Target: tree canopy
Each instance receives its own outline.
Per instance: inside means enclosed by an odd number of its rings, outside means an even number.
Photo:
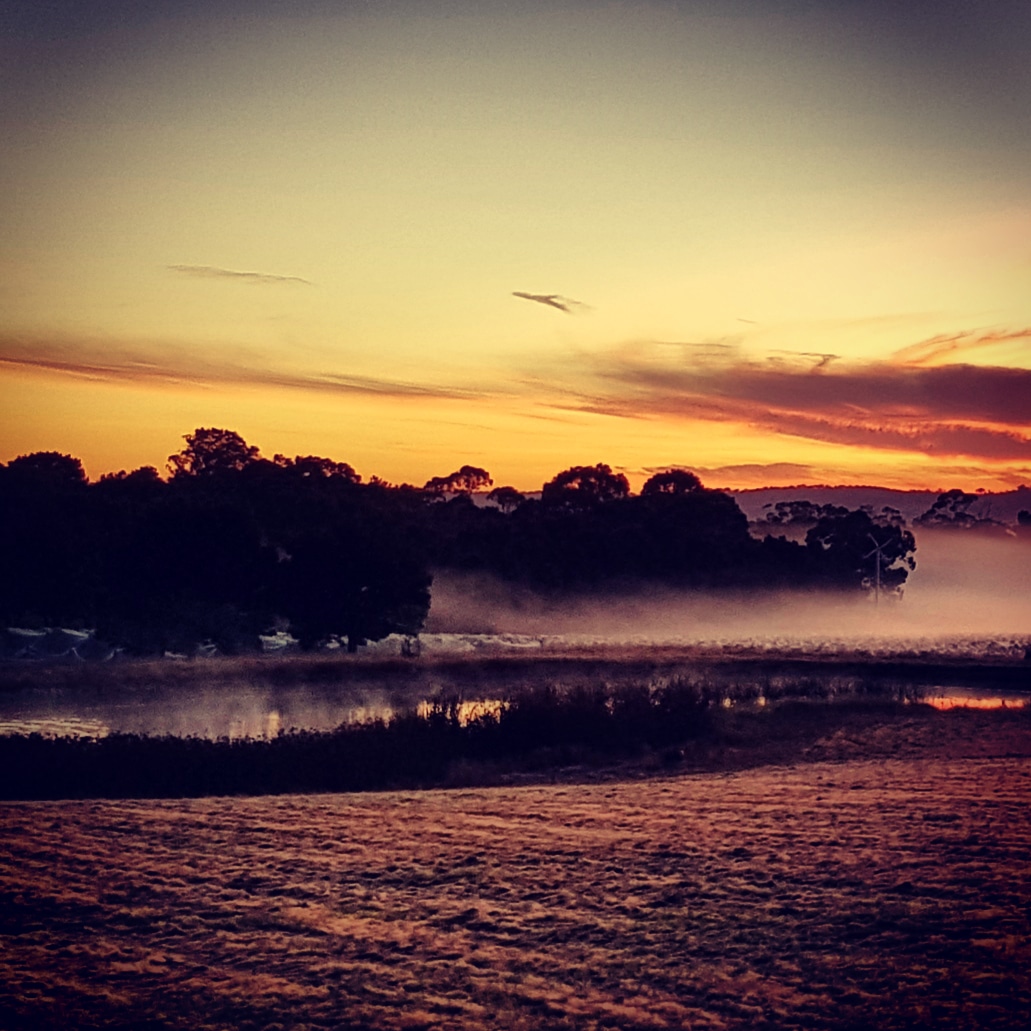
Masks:
[[[983,500],[978,495],[966,492],[959,489],[952,489],[939,495],[930,508],[914,520],[918,526],[930,529],[959,530],[995,533],[1005,530],[1003,525],[990,517],[990,505],[986,510],[983,502],[981,511],[976,513],[971,510],[975,503]]]
[[[168,457],[169,470],[174,477],[202,477],[240,471],[260,459],[259,450],[256,446],[249,446],[239,434],[234,431],[216,428],[198,428],[193,433],[185,435],[186,446],[180,451]]]
[[[442,477],[434,477],[427,481],[423,489],[432,493],[468,493],[480,490],[493,484],[493,480],[487,470],[469,465],[464,465],[458,470]]]
[[[80,460],[69,455],[51,451],[33,453],[17,457],[9,462],[6,467],[8,480],[50,489],[65,489],[85,486],[87,479]]]
[[[900,592],[910,570],[914,569],[916,544],[912,533],[895,522],[877,521],[866,511],[860,509],[823,516],[806,535],[806,547],[819,558],[822,576],[833,586],[871,588],[893,593]]]
[[[276,466],[290,472],[301,479],[335,479],[355,484],[360,483],[362,478],[350,464],[316,456],[296,456],[293,460],[281,454],[275,454],[273,461]]]
[[[495,504],[504,512],[512,511],[526,500],[526,496],[512,486],[499,486],[490,491],[487,495],[487,499]]]
[[[590,509],[597,505],[623,498],[629,495],[629,483],[625,475],[614,473],[609,465],[600,463],[594,466],[574,466],[558,474],[543,487],[541,501],[548,505],[575,510]]]
[[[188,651],[207,639],[228,652],[255,646],[258,634],[272,627],[287,627],[309,648],[338,636],[352,648],[391,633],[416,634],[427,616],[434,572],[452,570],[484,573],[541,592],[564,595],[663,586],[690,588],[821,586],[835,589],[899,591],[913,565],[914,540],[897,511],[871,512],[797,502],[778,505],[763,527],[805,524],[805,542],[750,533],[747,518],[730,495],[705,488],[696,475],[679,467],[656,473],[635,497],[625,476],[605,464],[569,467],[544,484],[539,501],[505,485],[488,492],[489,505],[474,505],[471,494],[493,484],[488,471],[469,464],[423,487],[393,486],[374,476],[365,484],[349,463],[311,455],[265,459],[235,431],[201,427],[186,436],[183,450],[170,457],[167,481],[152,466],[104,476],[90,484],[77,458],[48,451],[22,456],[0,467],[0,618],[10,625],[93,626],[113,643],[137,652]],[[932,511],[938,514],[966,512],[968,497],[949,494]]]
[[[689,471],[681,469],[671,469],[654,475],[645,482],[642,489],[642,495],[665,494],[679,495],[703,490],[702,482],[697,475]]]

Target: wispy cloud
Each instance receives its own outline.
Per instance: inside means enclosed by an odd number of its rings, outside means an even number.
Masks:
[[[944,358],[954,358],[963,353],[995,345],[1006,343],[1031,342],[1031,327],[1015,330],[993,331],[961,331],[951,334],[938,335],[895,352],[891,359],[896,364],[924,365],[932,363]]]
[[[22,369],[44,371],[98,381],[159,384],[194,387],[233,386],[254,386],[411,399],[472,400],[498,394],[475,388],[461,389],[407,381],[339,373],[331,370],[305,371],[278,369],[241,355],[223,359],[206,357],[196,348],[186,348],[173,345],[149,346],[113,345],[90,341],[8,339],[0,339],[0,364]]]
[[[811,417],[797,413],[769,412],[765,417],[759,416],[748,419],[753,425],[781,434],[837,444],[869,448],[917,452],[931,456],[974,456],[981,459],[997,461],[1031,461],[1031,437],[1016,432],[988,427],[925,421],[866,421]]]
[[[852,363],[823,352],[774,352],[758,360],[733,343],[634,342],[602,353],[582,351],[566,361],[539,362],[527,376],[483,370],[483,381],[447,382],[362,374],[330,360],[298,369],[277,355],[157,341],[121,342],[67,337],[29,338],[0,336],[0,364],[99,381],[174,385],[194,388],[250,386],[401,399],[484,401],[521,398],[525,417],[581,421],[586,413],[633,420],[685,420],[746,426],[773,439],[802,439],[853,448],[930,456],[943,463],[959,458],[1022,467],[1031,466],[1031,369],[969,364],[924,364],[935,345],[925,341],[907,363],[896,354],[888,361]],[[797,481],[805,479],[804,470],[785,468],[768,475]],[[994,338],[1023,339],[1023,330],[992,334]],[[956,334],[957,339],[979,339],[985,334]]]
[[[711,467],[705,466],[692,467],[691,470],[702,478],[711,477],[722,479],[735,479],[766,484],[776,482],[792,484],[812,483],[818,476],[813,466],[805,464],[782,462],[776,463],[743,463]]]
[[[645,479],[655,474],[674,469],[686,470],[698,476],[706,486],[714,485],[724,487],[733,483],[735,489],[745,485],[767,486],[775,482],[788,485],[813,484],[819,482],[821,475],[813,465],[785,462],[759,463],[744,463],[715,466],[673,463],[621,469],[629,475]]]
[[[173,272],[201,278],[227,279],[241,281],[254,284],[288,284],[293,283],[311,286],[314,285],[311,281],[298,276],[274,274],[252,271],[239,271],[214,266],[179,264],[167,265],[168,270]]]
[[[577,310],[587,308],[583,303],[557,294],[537,294],[520,291],[513,291],[512,296],[552,307],[567,314],[572,314]]]

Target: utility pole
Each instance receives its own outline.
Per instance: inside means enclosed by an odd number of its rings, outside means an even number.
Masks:
[[[868,537],[874,543],[874,549],[867,553],[863,558],[866,559],[876,555],[875,566],[875,607],[879,605],[879,599],[881,587],[881,565],[883,544],[877,541],[872,534],[868,533]]]

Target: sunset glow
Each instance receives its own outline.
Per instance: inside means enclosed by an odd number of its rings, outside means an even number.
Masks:
[[[349,462],[364,476],[417,484],[469,462],[526,491],[570,465],[606,461],[639,484],[651,471],[677,464],[696,470],[708,487],[816,483],[1006,490],[1031,481],[1031,76],[1031,9],[1016,0],[972,4],[770,0],[658,0],[628,4],[400,0],[394,3],[212,0],[204,6],[148,1],[48,6],[14,3],[0,28],[0,272],[0,462],[40,449],[80,456],[90,476],[164,462],[195,426],[231,427],[266,454],[317,454]]]

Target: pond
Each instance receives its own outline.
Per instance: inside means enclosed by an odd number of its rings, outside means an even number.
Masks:
[[[495,711],[513,691],[513,684],[500,676],[495,683],[464,684],[461,690],[440,681],[418,680],[392,687],[365,683],[271,685],[235,683],[231,685],[178,685],[174,688],[32,688],[0,694],[0,735],[39,733],[45,736],[102,737],[114,733],[191,736],[213,739],[269,738],[293,730],[331,731],[342,723],[385,719],[404,712],[426,712],[432,698],[459,698],[459,718],[464,721],[480,713]],[[921,700],[942,710],[963,706],[981,708],[1024,707],[1031,699],[1031,691],[960,686],[923,686],[895,681],[883,688],[892,696]],[[767,698],[754,682],[716,687],[725,704],[764,704]],[[839,681],[827,684],[827,696],[849,695],[857,685]],[[776,696],[793,695],[791,683],[777,682]],[[593,682],[584,678],[568,680],[564,687]],[[807,680],[806,696],[814,698]]]
[[[179,686],[174,690],[151,689],[107,690],[31,689],[0,697],[0,735],[37,733],[47,736],[105,736],[112,733],[187,736],[210,738],[269,738],[290,730],[330,730],[344,723],[388,718],[393,714],[418,707],[421,699],[408,697],[404,692],[372,692],[332,685],[290,685],[286,686],[234,685],[228,689],[200,686]]]
[[[942,711],[958,708],[985,709],[1001,709],[1006,708],[1019,709],[1027,707],[1031,700],[1031,692],[1015,692],[1003,694],[998,691],[937,687],[933,687],[925,690],[920,701]]]

